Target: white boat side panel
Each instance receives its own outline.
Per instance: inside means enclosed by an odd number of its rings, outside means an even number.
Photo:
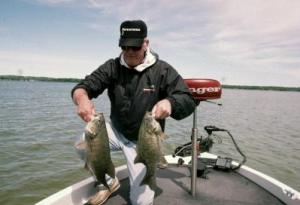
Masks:
[[[292,205],[300,205],[300,193],[294,189],[279,181],[269,176],[251,168],[247,166],[244,165],[235,171],[267,190],[272,194],[287,204]],[[191,157],[180,157],[176,156],[174,157],[171,155],[164,156],[168,162],[177,164],[177,163],[180,158],[184,160],[184,164],[188,164],[191,161]],[[216,159],[217,157],[216,155],[206,152],[200,154],[201,158],[209,158]],[[232,162],[232,164],[237,166],[239,164],[236,162]]]
[[[243,176],[249,179],[262,187],[267,190],[281,200],[287,204],[294,205],[300,205],[300,193],[294,189],[279,181],[269,176],[251,168],[246,166],[242,166],[237,172]]]
[[[60,191],[52,195],[37,203],[35,204],[38,205],[49,205],[49,204],[53,205],[72,204],[78,204],[78,202],[81,204],[85,203],[88,199],[89,196],[94,195],[92,194],[96,192],[96,190],[93,186],[95,181],[93,177],[90,177],[86,179],[79,182]],[[117,178],[121,180],[128,177],[128,173],[126,164],[116,168],[116,172]]]
[[[240,169],[236,170],[238,173],[259,185],[284,202],[289,205],[300,205],[300,193],[292,188],[281,182],[269,176],[251,168],[243,165]],[[55,205],[70,204],[75,205],[84,203],[88,198],[90,196],[94,194],[97,190],[93,187],[94,183],[94,179],[91,177],[79,182],[56,193],[52,195],[37,203],[36,205]],[[179,159],[183,160],[185,165],[191,161],[191,157],[174,157],[171,155],[164,156],[168,162],[173,164],[177,164]],[[116,168],[117,177],[121,180],[128,177],[128,173],[126,165],[124,165]],[[208,158],[217,158],[217,156],[210,153],[201,153],[201,157]],[[237,163],[233,161],[233,165],[237,165]]]

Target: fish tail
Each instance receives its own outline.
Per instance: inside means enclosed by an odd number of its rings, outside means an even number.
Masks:
[[[102,184],[110,191],[111,191],[109,186],[106,180],[104,180]]]
[[[111,178],[115,178],[115,168],[113,163],[111,162],[109,166],[108,165],[107,173]]]
[[[96,183],[95,181],[94,187],[101,185],[102,185],[109,189],[109,185],[107,183],[105,175],[101,175],[103,176],[94,177],[96,178]]]
[[[101,184],[106,187],[106,188],[110,190],[109,186],[106,179],[105,174],[104,174],[98,179],[97,180],[98,185],[102,185]]]
[[[148,185],[153,191],[156,187],[156,183],[155,178],[154,176],[147,176],[147,173],[146,175],[140,184],[140,186],[144,185]]]

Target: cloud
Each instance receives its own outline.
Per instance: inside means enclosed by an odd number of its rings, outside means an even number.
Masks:
[[[120,20],[128,19],[141,18],[147,21],[154,33],[158,31],[163,42],[167,39],[173,40],[177,42],[186,42],[186,46],[194,44],[194,40],[208,44],[222,42],[233,44],[229,49],[238,48],[235,44],[242,42],[247,42],[240,47],[248,46],[253,43],[257,46],[250,49],[259,49],[259,45],[263,43],[277,42],[281,39],[288,37],[295,39],[300,27],[300,12],[298,12],[300,7],[300,1],[294,1],[272,0],[261,1],[257,0],[245,1],[192,1],[187,2],[181,1],[164,0],[154,3],[151,1],[144,1],[132,0],[125,4],[122,0],[105,1],[99,0],[89,0],[90,7],[99,10],[102,14],[113,15]]]
[[[74,2],[77,0],[35,0],[39,3],[51,5],[54,5],[52,4],[56,5],[60,4],[64,3],[62,4]]]
[[[202,72],[217,74],[219,72],[227,79],[234,75],[247,79],[250,73],[253,77],[262,71],[273,73],[277,72],[279,77],[282,71],[288,76],[294,77],[294,82],[300,81],[295,74],[299,72],[300,66],[299,58],[300,48],[300,40],[298,36],[300,32],[300,1],[294,0],[247,0],[243,1],[227,0],[192,0],[188,1],[170,0],[163,0],[155,2],[148,0],[129,0],[125,2],[121,0],[113,0],[109,1],[97,0],[35,0],[40,3],[51,6],[79,8],[87,18],[78,23],[93,31],[99,33],[107,43],[118,37],[118,24],[127,19],[142,19],[146,21],[149,27],[149,34],[151,45],[156,50],[167,60],[171,59],[173,64],[186,67],[184,73],[194,73],[193,69],[200,65],[209,69]]]
[[[300,30],[300,15],[299,11],[300,5],[300,1],[283,1],[277,0],[273,1],[258,1],[228,1],[224,6],[220,6],[217,19],[218,19],[216,26],[218,27],[218,31],[214,37],[211,49],[217,53],[226,54],[228,51],[232,57],[247,56],[252,59],[255,59],[260,57],[271,58],[275,55],[281,58],[293,51],[296,44],[299,49],[300,41],[298,37],[297,37]],[[233,51],[238,55],[233,55]]]
[[[192,0],[188,2],[169,0],[162,0],[155,3],[149,0],[130,0],[125,3],[121,0],[113,0],[109,1],[97,0],[89,0],[85,1],[88,8],[92,9],[100,16],[95,18],[95,22],[89,22],[88,27],[95,30],[103,29],[103,24],[107,24],[107,20],[109,19],[115,22],[120,22],[126,19],[143,19],[148,23],[153,39],[157,46],[168,48],[193,48],[197,51],[207,49],[212,53],[229,56],[234,58],[241,59],[250,58],[254,59],[265,53],[265,49],[273,49],[274,54],[280,50],[292,52],[290,46],[299,45],[298,35],[300,30],[300,1],[268,0],[263,1],[257,0],[242,1],[222,0],[208,1],[210,0]],[[56,4],[75,2],[83,2],[78,0],[37,0],[40,2]],[[287,43],[285,39],[289,39]]]
[[[183,49],[197,52],[205,50],[210,53],[220,56],[229,57],[238,60],[248,60],[250,61],[263,58],[273,58],[273,56],[277,56],[281,58],[287,57],[294,53],[299,51],[300,41],[298,37],[300,30],[300,1],[270,0],[263,1],[259,0],[238,1],[228,0],[217,0],[213,1],[207,0],[190,0],[188,3],[184,1],[164,0],[154,3],[150,0],[129,0],[125,4],[123,0],[113,0],[109,1],[97,0],[91,0],[85,1],[77,0],[38,0],[39,2],[51,4],[60,4],[85,2],[88,8],[93,9],[94,21],[86,23],[87,27],[94,30],[101,31],[105,36],[105,28],[109,28],[107,32],[113,31],[113,26],[107,22],[120,22],[126,19],[144,19],[149,26],[150,33],[155,47],[177,49]],[[299,56],[295,54],[295,59]]]
[[[206,67],[232,68],[232,72],[240,72],[246,79],[248,74],[243,73],[243,69],[253,73],[259,73],[262,69],[266,72],[276,69],[278,73],[287,71],[289,67],[289,73],[299,72],[299,66],[300,40],[298,36],[300,32],[300,1],[270,0],[250,0],[246,1],[220,0],[213,1],[207,0],[192,0],[187,2],[183,1],[165,0],[154,3],[151,1],[142,1],[132,0],[125,4],[120,0],[105,1],[99,0],[89,0],[89,6],[99,12],[100,15],[114,17],[115,21],[121,21],[125,19],[133,19],[140,18],[145,20],[149,26],[150,36],[152,45],[159,50],[177,51],[172,53],[176,60],[186,57],[195,64],[206,59]]]

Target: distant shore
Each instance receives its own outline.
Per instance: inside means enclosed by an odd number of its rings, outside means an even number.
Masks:
[[[77,83],[82,79],[72,78],[60,78],[40,77],[28,76],[8,75],[0,75],[0,80],[9,80],[28,81],[38,81],[57,82],[72,82]],[[237,89],[256,90],[264,90],[283,91],[291,91],[300,92],[300,87],[290,87],[270,86],[255,86],[237,85],[222,85],[222,88]]]
[[[57,82],[78,82],[82,79],[72,78],[59,78],[41,77],[27,76],[9,75],[0,75],[0,80],[9,80],[26,81],[40,81]]]

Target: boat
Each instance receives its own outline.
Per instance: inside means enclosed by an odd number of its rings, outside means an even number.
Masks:
[[[245,165],[246,157],[239,148],[233,137],[228,130],[212,126],[205,126],[208,135],[205,139],[198,137],[197,122],[197,109],[195,109],[193,123],[191,141],[175,149],[174,154],[164,156],[168,163],[168,167],[163,169],[157,169],[157,183],[158,187],[155,191],[156,193],[154,201],[155,205],[159,204],[188,205],[198,204],[203,205],[214,205],[265,204],[279,205],[283,204],[292,205],[300,205],[300,193],[296,190],[285,184],[265,174]],[[98,191],[94,185],[95,182],[92,176],[53,194],[35,205],[82,205],[93,195]],[[221,98],[222,90],[221,86],[218,81],[211,79],[184,79],[194,97],[198,102]],[[222,132],[226,132],[231,136],[233,143],[243,158],[242,162],[238,162],[226,156],[219,156],[209,152],[211,143],[208,143],[213,132]],[[111,195],[111,196],[104,204],[111,205],[130,204],[129,193],[129,185],[128,172],[125,164],[116,168],[116,174],[121,184],[120,189]]]

